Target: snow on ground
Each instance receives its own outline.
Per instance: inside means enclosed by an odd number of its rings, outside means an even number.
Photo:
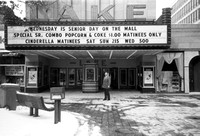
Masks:
[[[58,124],[54,124],[54,111],[50,112],[41,110],[39,110],[39,117],[35,117],[29,116],[29,108],[20,106],[18,106],[16,110],[17,111],[10,111],[4,108],[0,108],[0,136],[56,136],[54,135],[61,136],[73,136],[77,133],[77,129],[79,126],[78,115],[73,114],[66,111],[65,112],[61,111],[61,120]]]

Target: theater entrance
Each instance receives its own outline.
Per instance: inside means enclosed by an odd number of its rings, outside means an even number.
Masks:
[[[82,87],[83,75],[82,68],[67,68],[69,69],[65,68],[51,68],[50,73],[50,85],[51,87],[58,86],[62,86],[68,88],[81,89]]]
[[[69,78],[68,86],[69,88],[73,88],[80,89],[82,86],[83,76],[83,72],[82,68],[70,68],[68,71],[68,80]]]
[[[120,89],[135,89],[136,87],[136,69],[134,68],[121,68],[119,69],[120,77],[119,75],[120,79],[119,81],[120,85]]]
[[[103,68],[102,71],[102,81],[104,76],[105,71],[109,71],[111,78],[111,89],[115,90],[120,89],[134,89],[136,88],[135,84],[136,86],[136,68],[117,68],[113,67],[115,68]]]
[[[114,89],[118,89],[118,68],[110,68],[111,82],[111,88]]]

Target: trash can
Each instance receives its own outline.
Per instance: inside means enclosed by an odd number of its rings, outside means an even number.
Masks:
[[[1,108],[5,107],[6,103],[5,98],[6,100],[5,91],[5,90],[1,88],[0,89],[0,108]]]
[[[16,91],[20,91],[20,87],[19,84],[3,83],[2,85],[1,83],[0,92],[0,106],[3,107],[8,107],[10,111],[11,110],[16,110],[17,103],[16,100]]]

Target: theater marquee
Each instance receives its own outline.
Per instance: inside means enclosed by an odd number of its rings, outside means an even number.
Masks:
[[[38,26],[31,25],[29,26],[7,26],[7,44],[10,45],[45,45],[43,44],[53,45],[57,44],[66,45],[72,44],[75,45],[80,44],[78,45],[85,44],[83,45],[90,44],[104,44],[109,45],[118,44],[125,45],[130,44],[128,45],[141,44],[167,44],[167,25],[132,25],[110,26],[103,26],[105,25],[97,26],[50,26],[46,25],[46,26],[42,25]]]

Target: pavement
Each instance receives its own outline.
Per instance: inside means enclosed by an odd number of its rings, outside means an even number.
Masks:
[[[61,110],[74,114],[79,121],[79,127],[76,128],[77,130],[76,136],[82,136],[82,132],[86,129],[85,128],[86,123],[89,127],[87,128],[88,134],[92,136],[95,132],[97,127],[100,128],[101,136],[200,136],[200,95],[198,94],[190,95],[192,94],[142,94],[138,92],[126,91],[110,91],[111,101],[103,101],[104,96],[104,92],[92,93],[83,93],[80,91],[67,91],[65,94],[65,98],[61,102]],[[45,103],[53,103],[53,101],[49,99],[51,94],[47,93],[40,93],[45,99]]]

